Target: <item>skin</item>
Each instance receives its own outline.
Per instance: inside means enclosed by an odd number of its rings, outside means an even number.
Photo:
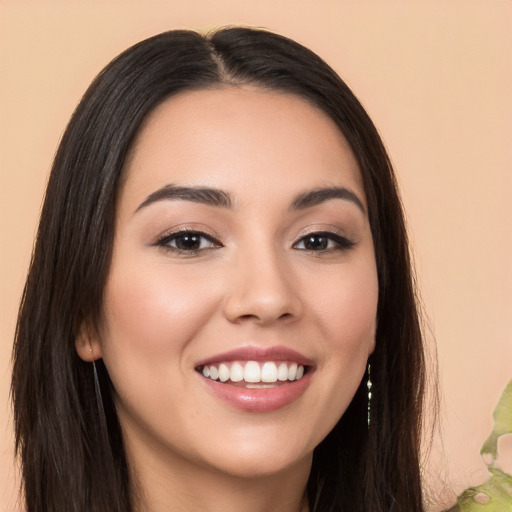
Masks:
[[[139,510],[167,511],[171,502],[175,511],[295,512],[307,509],[304,496],[313,451],[345,411],[363,377],[369,354],[374,350],[378,288],[373,244],[358,165],[344,137],[326,115],[294,95],[266,91],[250,85],[181,93],[160,105],[147,119],[134,144],[119,192],[112,262],[105,289],[102,320],[95,330],[85,329],[76,344],[79,355],[88,361],[103,357],[114,386],[116,404],[125,439],[128,459],[139,488]],[[286,407],[270,412],[241,411],[214,397],[195,368],[199,361],[230,350],[246,346],[268,347],[277,345],[292,348],[315,362],[309,385],[301,396]],[[152,193],[170,184],[182,187],[210,187],[229,193],[234,204],[229,208],[180,199],[162,199],[140,207]],[[332,186],[348,188],[359,200],[363,209],[347,198],[333,198],[293,211],[289,206],[300,193]],[[179,240],[167,236],[178,228],[205,232],[198,251],[173,249]],[[304,243],[305,234],[334,232],[327,247],[313,250]],[[342,236],[354,243],[349,249],[336,241]],[[157,244],[165,236],[167,247]]]

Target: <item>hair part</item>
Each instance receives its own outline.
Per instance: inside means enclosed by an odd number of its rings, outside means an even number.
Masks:
[[[367,199],[379,279],[376,348],[372,357],[372,427],[368,430],[366,421],[367,391],[364,379],[344,416],[315,451],[308,487],[310,512],[359,512],[422,511],[422,496],[419,464],[421,419],[425,376],[423,344],[403,213],[392,167],[376,128],[351,90],[319,56],[290,39],[265,31],[246,28],[225,28],[205,36],[184,30],[166,32],[136,44],[114,59],[94,80],[74,112],[57,151],[47,189],[35,246],[19,313],[14,344],[12,389],[17,453],[21,461],[26,504],[29,512],[132,512],[135,483],[130,474],[107,371],[101,361],[97,363],[108,432],[101,428],[92,367],[77,356],[74,343],[85,321],[97,322],[101,313],[103,291],[109,269],[113,244],[116,198],[132,143],[146,117],[163,101],[181,91],[248,84],[299,96],[329,115],[346,138],[358,162]]]

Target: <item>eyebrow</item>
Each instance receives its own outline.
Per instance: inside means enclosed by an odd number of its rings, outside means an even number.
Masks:
[[[195,202],[223,208],[232,208],[233,202],[230,195],[222,190],[203,187],[182,187],[171,185],[166,185],[149,195],[137,208],[136,212],[158,201],[165,200],[175,200],[175,199]]]
[[[163,187],[150,194],[137,208],[136,212],[156,202],[164,200],[179,200],[190,201],[217,207],[227,208],[229,209],[233,208],[233,201],[229,193],[219,189],[204,187],[188,187],[176,186],[171,184]],[[365,209],[361,201],[355,193],[344,187],[327,187],[317,189],[299,194],[292,202],[289,208],[290,211],[294,211],[301,210],[315,206],[332,199],[341,199],[349,201],[353,203],[365,214]]]
[[[355,204],[360,209],[363,214],[366,214],[365,208],[362,202],[355,193],[344,187],[329,187],[325,188],[321,188],[302,193],[296,197],[290,206],[290,210],[294,211],[316,206],[326,201],[333,199],[341,199],[349,201]]]

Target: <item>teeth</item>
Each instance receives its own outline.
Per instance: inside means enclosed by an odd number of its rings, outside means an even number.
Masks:
[[[261,382],[261,371],[260,367],[258,363],[254,361],[249,361],[245,364],[244,371],[244,381],[250,383],[254,383]]]
[[[298,380],[304,376],[304,366],[296,363],[291,363],[283,362],[277,363],[270,361],[262,363],[254,361],[247,361],[244,365],[239,362],[230,363],[221,363],[218,365],[210,365],[204,366],[201,370],[204,377],[223,382],[231,381],[235,383],[243,381],[250,384],[284,382]],[[246,386],[250,388],[255,386]]]
[[[288,367],[286,363],[281,363],[278,368],[277,373],[277,377],[279,381],[284,381],[288,380]]]
[[[297,371],[297,365],[296,363],[292,363],[292,364],[288,369],[288,379],[290,380],[294,380],[296,379]]]
[[[237,362],[236,362],[231,366],[230,373],[230,380],[233,382],[239,382],[243,380],[244,376],[244,370],[241,364]]]
[[[209,367],[210,377],[213,380],[217,380],[219,375],[218,374],[218,368],[215,366],[212,365]]]
[[[266,383],[270,383],[278,381],[277,380],[277,368],[275,363],[273,362],[266,362],[263,366],[261,372],[261,381]]]
[[[226,382],[230,377],[230,371],[228,367],[224,364],[220,364],[218,373],[220,381],[222,382]]]

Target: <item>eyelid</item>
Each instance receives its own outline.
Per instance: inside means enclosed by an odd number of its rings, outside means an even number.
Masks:
[[[203,227],[184,226],[180,226],[175,228],[172,228],[156,238],[157,239],[150,245],[160,247],[171,252],[175,252],[181,254],[193,255],[205,250],[211,249],[215,247],[222,247],[223,245],[218,239],[218,238]],[[213,247],[185,251],[171,246],[170,242],[181,235],[185,235],[188,234],[195,234],[202,238],[206,239],[213,244]]]
[[[296,241],[310,235],[316,234],[335,235],[341,238],[349,240],[352,238],[346,231],[336,226],[328,224],[311,224],[306,226],[300,230],[296,237]]]
[[[356,245],[356,242],[344,232],[341,230],[332,226],[328,228],[317,226],[309,226],[308,230],[304,229],[298,236],[292,246],[294,249],[300,243],[304,241],[309,236],[323,236],[333,241],[338,244],[337,247],[313,252],[329,252],[339,250],[347,250]],[[302,249],[300,250],[308,251],[308,249]]]
[[[202,224],[180,224],[171,227],[162,232],[155,237],[151,245],[157,244],[161,240],[174,236],[182,234],[193,233],[209,238],[219,244],[218,236],[214,233],[208,228]]]

